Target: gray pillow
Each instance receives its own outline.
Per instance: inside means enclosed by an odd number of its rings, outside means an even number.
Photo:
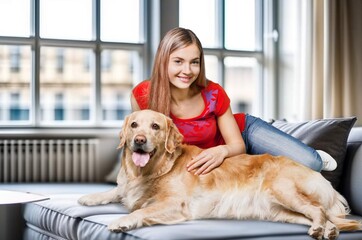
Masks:
[[[336,160],[338,165],[336,170],[329,172],[322,171],[322,175],[331,182],[334,188],[338,188],[343,169],[345,155],[346,153],[347,141],[350,131],[357,119],[356,117],[350,117],[347,118],[322,119],[296,123],[291,123],[284,120],[277,120],[271,123],[272,125],[300,140],[311,147],[317,150],[322,150],[328,153]]]

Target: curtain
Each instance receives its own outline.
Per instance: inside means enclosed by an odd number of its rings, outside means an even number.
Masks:
[[[310,74],[305,74],[303,81],[305,81],[304,96],[311,99],[305,99],[304,104],[304,118],[310,119],[342,117],[357,116],[358,120],[356,125],[362,125],[362,14],[359,13],[362,9],[362,1],[358,0],[315,0],[311,2],[310,13],[312,20],[310,24],[311,30],[306,32],[305,37],[310,39],[310,45],[311,54],[306,56],[302,61],[307,65],[306,69],[310,69]]]

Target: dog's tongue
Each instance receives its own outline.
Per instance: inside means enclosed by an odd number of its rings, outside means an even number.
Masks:
[[[132,159],[136,166],[143,167],[147,164],[150,158],[150,155],[147,153],[141,153],[143,154],[135,152],[132,155]]]

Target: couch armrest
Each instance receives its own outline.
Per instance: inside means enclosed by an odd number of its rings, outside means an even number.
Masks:
[[[362,168],[362,127],[352,129],[348,142],[347,151],[345,159],[345,164],[343,173],[342,177],[341,192],[346,198],[350,205],[351,209],[354,214],[362,215],[362,187],[361,189],[362,181],[362,174],[361,176]]]

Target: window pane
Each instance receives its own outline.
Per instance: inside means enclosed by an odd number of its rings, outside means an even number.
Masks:
[[[228,57],[224,59],[225,69],[225,89],[229,96],[231,100],[231,106],[233,113],[243,112],[253,114],[257,111],[257,105],[258,97],[257,99],[258,88],[257,63],[256,59],[250,58]]]
[[[92,37],[92,0],[40,0],[40,36],[44,38],[76,39],[81,40],[90,40]]]
[[[101,0],[101,40],[105,41],[124,42],[134,42],[136,43],[141,42],[140,32],[140,16],[143,16],[140,12],[140,0]]]
[[[28,37],[30,34],[30,0],[18,0],[6,1],[2,0],[0,3],[0,35],[5,36],[11,36]]]
[[[206,75],[207,79],[211,80],[211,81],[220,83],[218,67],[218,58],[215,56],[209,55],[205,55],[205,63]]]
[[[103,120],[108,121],[124,120],[125,116],[131,112],[130,103],[130,95],[134,80],[138,78],[137,74],[139,67],[140,58],[138,53],[134,52],[118,50],[104,50],[102,53],[102,84],[101,89]]]
[[[28,121],[30,118],[31,93],[30,89],[32,59],[31,54],[31,50],[30,46],[14,46],[0,45],[0,122],[4,123],[8,121]]]
[[[256,47],[256,22],[255,11],[256,0],[225,0],[225,46],[227,49],[240,50],[247,50],[254,51]]]
[[[92,73],[91,63],[92,51],[86,49],[66,48],[44,47],[41,50],[40,90],[41,119],[43,123],[58,121],[64,122],[69,121],[85,121],[90,120],[90,102],[92,97],[91,93]]]
[[[217,33],[217,29],[216,18],[217,14],[216,7],[216,0],[179,0],[179,23],[180,27],[187,28],[191,30],[197,35],[201,42],[203,46],[208,48],[217,47],[218,43]]]
[[[2,0],[0,3],[0,35],[5,36],[13,36],[28,37],[30,34],[30,0]]]

